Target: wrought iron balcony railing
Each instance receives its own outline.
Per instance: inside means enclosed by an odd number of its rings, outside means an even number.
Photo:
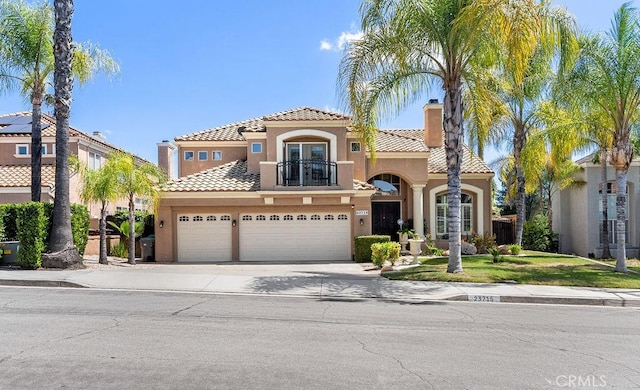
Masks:
[[[319,160],[291,160],[277,163],[277,185],[286,186],[330,186],[337,185],[337,166],[335,162]]]

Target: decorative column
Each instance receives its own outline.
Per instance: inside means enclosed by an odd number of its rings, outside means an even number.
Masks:
[[[415,184],[411,186],[413,193],[413,227],[416,234],[423,238],[425,237],[424,226],[423,203],[423,191],[426,185],[424,184]]]

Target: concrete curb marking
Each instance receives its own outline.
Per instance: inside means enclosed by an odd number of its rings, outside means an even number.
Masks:
[[[83,288],[87,288],[87,287],[76,283],[65,281],[38,280],[18,280],[4,279],[0,281],[0,286],[20,286],[43,287],[60,287]]]
[[[503,295],[497,296],[499,300],[495,302],[485,301],[474,301],[473,298],[474,294],[463,294],[444,299],[450,301],[464,301],[486,303],[495,303],[499,302],[504,303],[521,303],[544,304],[584,305],[622,307],[640,307],[640,300],[629,300],[621,298],[617,299],[611,298],[591,298],[557,297],[529,296],[505,296]]]

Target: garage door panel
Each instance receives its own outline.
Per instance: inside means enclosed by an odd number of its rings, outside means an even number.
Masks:
[[[231,261],[232,253],[231,219],[228,215],[220,214],[182,214],[178,216],[177,229],[177,240],[178,262],[218,262]]]
[[[351,228],[348,214],[336,212],[328,213],[248,214],[240,216],[240,260],[245,261],[289,261],[293,262],[306,261],[341,260],[348,260],[351,256]]]

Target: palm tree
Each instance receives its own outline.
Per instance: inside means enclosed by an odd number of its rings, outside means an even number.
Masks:
[[[55,66],[54,82],[55,86],[56,128],[56,193],[52,218],[52,229],[49,242],[49,254],[43,257],[43,267],[46,258],[50,265],[59,261],[59,267],[65,268],[69,266],[82,265],[82,260],[73,243],[69,194],[69,118],[71,98],[72,82],[71,70],[73,57],[71,31],[71,21],[73,13],[73,0],[54,0],[55,16],[54,50]]]
[[[107,207],[110,202],[116,201],[119,197],[117,190],[117,178],[116,173],[113,168],[113,163],[109,158],[104,166],[96,170],[91,169],[77,158],[72,155],[71,162],[73,169],[79,174],[82,184],[80,196],[83,202],[88,203],[96,202],[100,204],[100,209],[99,232],[100,236],[99,253],[99,263],[104,264],[108,264],[106,238],[106,227]]]
[[[569,35],[554,13],[549,11],[549,1],[522,0],[364,0],[360,7],[363,37],[350,45],[340,65],[338,82],[345,104],[353,117],[354,129],[372,151],[376,124],[379,119],[396,115],[410,104],[423,96],[435,81],[444,89],[444,124],[447,167],[448,201],[449,262],[446,272],[462,272],[460,222],[462,141],[463,127],[463,89],[468,88],[483,88],[488,84],[481,79],[487,71],[473,72],[479,69],[489,69],[496,64],[501,54],[505,54],[502,60],[512,72],[515,83],[521,83],[540,42],[547,44],[557,44],[563,34]],[[488,123],[486,119],[476,117],[491,110],[475,110],[475,120]]]
[[[159,201],[160,193],[159,188],[166,179],[166,175],[163,170],[153,164],[146,162],[138,161],[130,154],[122,152],[116,152],[111,154],[109,163],[117,179],[116,191],[120,198],[127,198],[129,209],[129,238],[128,247],[129,253],[128,262],[135,265],[135,201],[136,197],[142,198],[151,202],[155,210]]]
[[[572,73],[572,78],[582,86],[581,91],[583,99],[593,102],[611,119],[613,131],[612,147],[609,160],[615,170],[616,180],[616,272],[627,272],[626,257],[626,238],[627,172],[633,156],[633,150],[630,138],[632,126],[637,125],[640,112],[640,39],[640,16],[630,3],[624,3],[615,14],[611,29],[604,35],[596,35],[584,40],[578,61]]]
[[[5,90],[18,86],[22,95],[28,98],[32,106],[31,157],[32,176],[31,189],[31,201],[40,201],[41,191],[41,109],[43,102],[52,101],[46,92],[51,85],[51,78],[54,71],[53,14],[51,7],[46,3],[34,6],[29,5],[21,0],[3,0],[0,4],[0,87]],[[108,53],[89,43],[82,45],[74,42],[72,64],[72,75],[80,84],[84,84],[98,71],[112,74],[119,72],[119,66]]]

